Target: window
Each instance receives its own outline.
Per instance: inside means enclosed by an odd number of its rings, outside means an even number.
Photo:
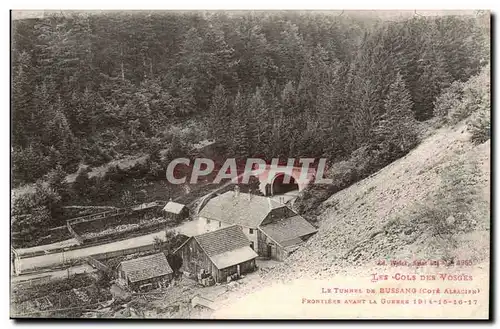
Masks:
[[[253,234],[253,229],[250,228],[249,230],[249,234]]]
[[[254,242],[252,242],[254,241],[250,242],[250,246],[253,250],[254,248]]]
[[[206,219],[206,223],[209,224],[210,224],[210,219]]]
[[[221,227],[221,222],[219,222],[219,227]]]

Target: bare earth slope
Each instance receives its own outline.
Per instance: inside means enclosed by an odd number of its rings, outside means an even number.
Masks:
[[[339,266],[354,265],[362,265],[369,261],[387,257],[400,258],[406,257],[433,258],[444,256],[442,253],[451,248],[451,257],[473,252],[476,261],[482,261],[488,258],[489,233],[490,215],[490,141],[476,147],[469,142],[469,136],[463,125],[455,128],[443,128],[426,140],[408,155],[384,168],[372,176],[334,195],[324,203],[327,208],[322,214],[320,220],[321,226],[317,235],[307,243],[305,247],[287,261],[296,270],[305,270],[314,276],[327,276]],[[439,241],[431,241],[430,232],[432,223],[417,225],[412,225],[413,213],[419,211],[420,204],[430,204],[433,195],[443,187],[442,177],[445,173],[455,169],[453,166],[460,167],[477,166],[477,171],[470,171],[470,176],[465,178],[466,182],[475,194],[470,208],[475,224],[471,232],[456,234],[452,238],[462,241],[451,246],[447,236],[438,236],[443,242],[439,249]],[[392,219],[402,219],[397,226],[407,229],[402,232],[387,225]],[[469,236],[474,240],[470,247],[466,242]],[[460,185],[459,189],[468,188]],[[475,248],[472,252],[469,247]]]
[[[320,231],[284,262],[269,271],[264,271],[243,281],[238,288],[224,295],[218,302],[220,308],[212,317],[242,316],[247,317],[259,316],[256,309],[253,314],[240,312],[259,290],[276,288],[281,284],[297,280],[331,280],[339,275],[355,279],[369,277],[371,273],[388,269],[375,264],[380,259],[412,259],[473,260],[475,265],[472,269],[455,267],[444,269],[446,273],[463,270],[474,273],[475,279],[487,284],[489,254],[490,228],[490,141],[480,145],[473,145],[463,123],[451,128],[441,128],[422,142],[419,146],[404,157],[394,162],[373,175],[334,195],[321,206],[324,210],[320,216]],[[241,306],[231,305],[241,296]],[[268,295],[280,294],[270,290]],[[273,308],[265,316],[273,315]]]

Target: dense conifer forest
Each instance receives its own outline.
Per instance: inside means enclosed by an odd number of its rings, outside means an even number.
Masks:
[[[479,20],[477,16],[418,16],[391,20],[314,12],[154,12],[126,13],[63,13],[35,19],[13,20],[12,27],[12,154],[14,184],[34,182],[57,166],[68,173],[74,172],[80,162],[96,166],[124,155],[150,152],[177,143],[188,145],[204,138],[214,139],[224,146],[228,157],[327,157],[331,163],[347,158],[359,148],[383,153],[383,163],[399,157],[415,145],[417,123],[432,118],[435,99],[455,81],[464,81],[478,73],[489,58],[489,41],[484,29],[489,29],[489,16]]]

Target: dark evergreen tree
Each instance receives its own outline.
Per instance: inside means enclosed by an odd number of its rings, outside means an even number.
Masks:
[[[406,153],[416,144],[417,138],[417,124],[412,111],[413,102],[404,82],[401,75],[398,73],[395,81],[391,84],[388,95],[384,102],[385,113],[380,118],[374,129],[376,140],[389,146],[392,152],[391,156],[398,156]]]

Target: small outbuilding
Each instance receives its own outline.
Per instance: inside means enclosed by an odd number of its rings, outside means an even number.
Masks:
[[[189,209],[184,205],[176,202],[170,201],[164,206],[163,210],[164,216],[167,218],[177,222],[181,221],[185,219],[189,216]]]
[[[250,246],[251,243],[242,231],[241,227],[234,225],[214,231],[191,237],[174,252],[182,258],[182,271],[197,275],[201,272],[207,273],[212,276],[215,281],[219,283],[226,281],[228,277],[237,274],[238,276],[255,270],[256,266],[255,260],[258,255]]]
[[[170,266],[164,253],[159,253],[147,256],[121,262],[117,268],[117,275],[119,280],[130,288],[131,290],[136,291],[153,289],[162,287],[169,283],[173,277],[173,271]]]
[[[263,256],[280,261],[282,261],[290,254],[317,232],[317,229],[308,222],[302,217],[298,215],[293,217],[279,218],[274,219],[272,218],[263,222],[258,231],[258,238],[259,254]]]

